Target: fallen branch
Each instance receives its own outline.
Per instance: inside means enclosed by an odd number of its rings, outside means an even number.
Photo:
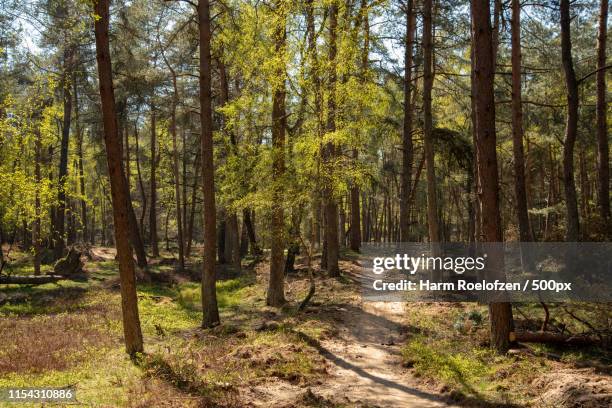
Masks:
[[[550,343],[555,344],[578,345],[591,345],[601,343],[601,340],[593,336],[587,335],[575,335],[573,336],[548,332],[518,332],[513,334],[514,339],[510,340],[521,342],[530,343]]]
[[[2,275],[0,277],[0,284],[20,284],[37,285],[49,283],[53,283],[62,280],[86,280],[88,275],[82,274],[74,274],[69,276],[61,275],[14,275],[10,276]]]

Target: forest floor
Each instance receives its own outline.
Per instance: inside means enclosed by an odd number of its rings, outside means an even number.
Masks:
[[[0,285],[0,386],[76,386],[78,406],[127,407],[346,407],[533,406],[540,407],[609,406],[612,402],[612,383],[610,375],[610,352],[597,349],[557,349],[541,346],[516,350],[505,356],[497,355],[486,348],[486,307],[470,304],[364,302],[360,294],[360,269],[357,256],[348,252],[341,263],[342,278],[332,280],[319,271],[315,262],[316,294],[303,313],[296,309],[309,287],[304,259],[298,259],[296,272],[287,277],[286,295],[290,303],[280,310],[264,306],[268,263],[247,260],[241,272],[220,267],[217,291],[222,324],[211,330],[198,329],[201,318],[199,276],[201,264],[188,264],[185,271],[177,272],[169,252],[151,262],[149,275],[139,275],[138,296],[146,351],[133,364],[123,351],[117,269],[112,248],[94,248],[93,259],[86,262],[87,282],[66,281],[38,286]],[[28,255],[13,251],[8,272],[31,274]],[[517,324],[539,324],[537,305],[524,305],[523,311],[531,320],[517,318]]]

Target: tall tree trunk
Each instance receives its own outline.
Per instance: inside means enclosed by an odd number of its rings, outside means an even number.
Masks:
[[[150,243],[153,257],[159,257],[159,248],[157,228],[157,193],[156,170],[157,163],[156,144],[156,115],[154,103],[151,103],[151,129],[150,148],[151,152],[150,185],[150,208],[149,215]]]
[[[360,198],[359,187],[355,180],[350,191],[350,225],[349,246],[352,251],[360,251],[361,239],[360,205],[359,198]],[[364,38],[361,59],[361,69],[364,80],[367,79],[369,59],[370,37],[369,14],[367,4],[367,0],[361,0],[359,15],[363,24],[363,34]],[[358,163],[358,149],[354,148],[352,153],[354,163]]]
[[[171,109],[170,132],[172,136],[173,156],[173,170],[175,189],[175,198],[176,212],[178,253],[179,269],[183,270],[185,266],[184,249],[183,224],[181,201],[181,196],[179,172],[179,155],[177,137],[176,112],[179,96],[177,82],[177,76],[175,71],[171,66],[166,58],[164,53],[162,51],[162,55],[167,66],[171,73],[173,89],[173,93],[171,105]]]
[[[75,74],[73,78],[74,108],[75,118],[75,128],[77,140],[78,168],[78,177],[80,193],[81,197],[79,201],[81,213],[81,222],[82,232],[81,236],[83,242],[91,242],[88,231],[87,210],[87,205],[85,199],[86,195],[83,159],[83,136],[80,124],[80,113],[78,95],[77,77]]]
[[[58,177],[58,201],[53,228],[54,242],[53,248],[54,260],[63,257],[65,250],[65,244],[64,240],[65,228],[66,193],[65,189],[67,174],[69,146],[72,106],[72,101],[69,70],[72,69],[73,59],[73,52],[68,44],[64,52],[62,88],[63,86],[63,115],[62,132],[60,152],[60,159]]]
[[[183,227],[182,216],[181,197],[179,171],[179,157],[176,129],[176,103],[173,102],[171,117],[171,129],[173,148],[173,169],[175,184],[175,200],[176,208],[177,230],[178,255],[179,259],[179,267],[182,271],[185,265],[184,258],[184,248]]]
[[[103,120],[107,162],[111,188],[116,246],[119,265],[123,323],[124,334],[127,353],[131,355],[143,351],[143,340],[138,311],[136,290],[135,271],[129,239],[129,226],[127,205],[129,198],[127,194],[126,180],[121,165],[121,141],[118,133],[109,45],[109,0],[99,0],[94,4],[95,20],[95,30],[96,52]]]
[[[273,182],[271,220],[271,244],[269,284],[266,303],[270,306],[282,306],[286,301],[284,295],[284,254],[286,233],[284,229],[283,190],[285,167],[284,151],[285,147],[286,112],[285,107],[286,89],[284,60],[285,62],[286,30],[286,17],[285,4],[277,0],[274,4],[277,19],[273,35],[275,47],[275,54],[278,58],[273,86],[272,125],[272,168]]]
[[[125,112],[125,117],[120,122],[122,128],[125,135],[125,143],[124,147],[125,159],[125,168],[126,180],[128,191],[131,195],[131,156],[129,140],[129,130],[127,112]],[[127,102],[124,104],[127,105]]]
[[[240,246],[238,220],[237,213],[231,209],[228,215],[226,209],[225,250],[225,254],[226,260],[235,268],[239,270],[241,266]],[[221,58],[218,59],[221,87],[221,102],[223,106],[229,103],[229,83],[226,68]],[[230,144],[227,154],[229,156],[233,156],[237,155],[237,140],[232,130],[229,130]],[[223,117],[224,122],[223,127],[226,127],[226,122],[227,118]]]
[[[472,19],[472,45],[474,52],[475,107],[478,119],[476,132],[478,157],[477,159],[481,193],[479,197],[482,210],[482,229],[484,242],[494,243],[502,241],[501,224],[499,208],[499,189],[496,144],[494,90],[494,77],[495,65],[493,59],[493,44],[489,4],[489,0],[476,0],[471,3]],[[513,326],[512,309],[510,303],[491,303],[489,306],[491,338],[491,346],[501,353],[508,350],[511,330]],[[503,253],[488,257],[487,266],[503,280]]]
[[[567,224],[566,239],[569,243],[579,241],[580,229],[579,216],[575,183],[574,176],[574,148],[577,136],[578,128],[578,87],[572,59],[572,49],[570,27],[570,0],[560,0],[561,30],[561,56],[567,90],[567,112],[565,136],[563,152],[563,166],[564,186],[566,202],[566,212]]]
[[[609,186],[610,182],[609,169],[609,144],[607,132],[607,113],[606,90],[606,72],[604,68],[606,64],[606,49],[608,10],[608,0],[601,0],[600,7],[597,49],[597,72],[596,76],[597,98],[596,106],[597,118],[598,160],[598,174],[599,188],[598,195],[600,212],[601,216],[605,221],[608,235],[610,232],[610,219],[611,215],[610,204],[610,190]]]
[[[329,276],[336,277],[340,275],[338,263],[339,258],[338,217],[338,206],[334,195],[332,178],[334,170],[334,156],[336,156],[336,145],[332,142],[328,142],[324,148],[324,161],[326,165],[326,176],[324,192],[325,226],[326,260],[326,266]],[[328,91],[329,92],[328,101],[327,123],[326,127],[328,132],[335,132],[336,128],[335,118],[336,112],[336,83],[337,77],[336,70],[337,62],[336,58],[337,54],[337,22],[338,6],[335,0],[330,4],[329,15],[329,55],[328,55],[330,66],[329,70]]]
[[[134,124],[135,136],[135,154],[137,174],[140,192],[141,198],[142,206],[139,225],[140,227],[140,232],[144,242],[145,237],[145,233],[144,222],[145,217],[147,208],[147,201],[142,174],[140,162],[140,150],[139,141],[138,124],[136,123]]]
[[[410,205],[411,175],[413,163],[413,141],[412,137],[413,115],[411,103],[412,83],[413,47],[416,21],[415,17],[413,0],[408,0],[405,6],[406,28],[404,60],[404,73],[403,108],[404,114],[403,121],[402,144],[402,164],[400,198],[400,238],[401,242],[408,242],[410,239]]]
[[[202,154],[203,198],[204,242],[204,260],[203,265],[202,288],[203,327],[211,327],[220,324],[216,293],[215,252],[216,224],[215,192],[214,181],[214,165],[212,119],[211,61],[211,21],[209,0],[200,0],[198,5],[200,54],[200,107]]]
[[[525,176],[525,164],[523,146],[523,125],[522,102],[521,79],[521,44],[520,21],[520,0],[512,0],[512,58],[512,125],[513,145],[516,204],[520,241],[526,242],[533,241],[529,220]]]
[[[434,76],[433,71],[433,33],[432,10],[432,0],[424,0],[423,7],[423,56],[424,60],[423,77],[423,100],[424,122],[423,132],[424,150],[426,161],[427,170],[426,174],[427,182],[427,213],[429,240],[431,247],[432,255],[437,256],[440,251],[440,229],[438,217],[438,208],[437,185],[435,170],[433,139],[432,106],[432,92]],[[433,271],[433,278],[438,280],[440,271]]]
[[[182,213],[183,229],[184,245],[186,245],[186,235],[188,228],[188,207],[187,192],[188,188],[187,177],[187,156],[188,152],[186,132],[184,126],[181,133],[182,137],[182,150],[183,154],[182,167],[182,178],[181,176],[182,184]],[[185,257],[187,257],[186,250],[185,252]]]
[[[35,217],[32,229],[32,237],[34,253],[34,275],[40,275],[41,271],[41,203],[40,196],[41,174],[41,153],[42,147],[41,134],[39,129],[36,130],[35,151],[35,180],[36,184],[35,199]],[[3,263],[3,258],[0,258],[0,263]],[[2,240],[0,238],[0,248],[2,244]]]
[[[187,230],[186,245],[186,249],[185,256],[190,257],[193,239],[193,233],[195,214],[197,194],[198,185],[198,181],[200,177],[200,160],[201,150],[198,150],[194,163],[194,178],[192,188],[191,202],[190,204],[191,206],[189,220]]]
[[[322,106],[322,100],[323,98],[317,50],[317,33],[315,27],[314,4],[314,0],[306,0],[306,25],[308,45],[308,56],[311,62],[310,67],[310,76],[313,84],[314,92],[314,102],[315,106]],[[321,188],[313,191],[312,197],[313,236],[315,248],[320,248],[321,240],[321,228],[322,224],[321,207]],[[316,133],[318,137],[321,137],[323,129],[323,109],[316,109]],[[320,181],[320,162],[318,159],[317,164],[317,177]],[[321,262],[321,266],[323,269],[327,258],[322,257]]]

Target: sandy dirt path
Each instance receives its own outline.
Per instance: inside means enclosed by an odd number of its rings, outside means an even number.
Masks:
[[[364,302],[360,305],[338,308],[342,319],[339,323],[339,334],[336,338],[322,341],[319,352],[331,363],[330,378],[314,391],[332,401],[352,406],[377,407],[449,407],[437,394],[424,391],[418,387],[410,372],[402,367],[400,349],[407,328],[402,324],[404,313],[404,303],[388,302]]]

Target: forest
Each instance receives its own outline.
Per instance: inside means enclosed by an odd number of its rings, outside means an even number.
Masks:
[[[427,243],[435,256],[443,243],[609,243],[612,236],[608,97],[612,67],[607,0],[0,0],[0,406],[191,407],[609,407],[612,403],[612,309],[609,302],[567,301],[510,302],[368,301],[362,294],[365,248],[392,243]],[[71,390],[71,401],[14,397],[13,389]]]

